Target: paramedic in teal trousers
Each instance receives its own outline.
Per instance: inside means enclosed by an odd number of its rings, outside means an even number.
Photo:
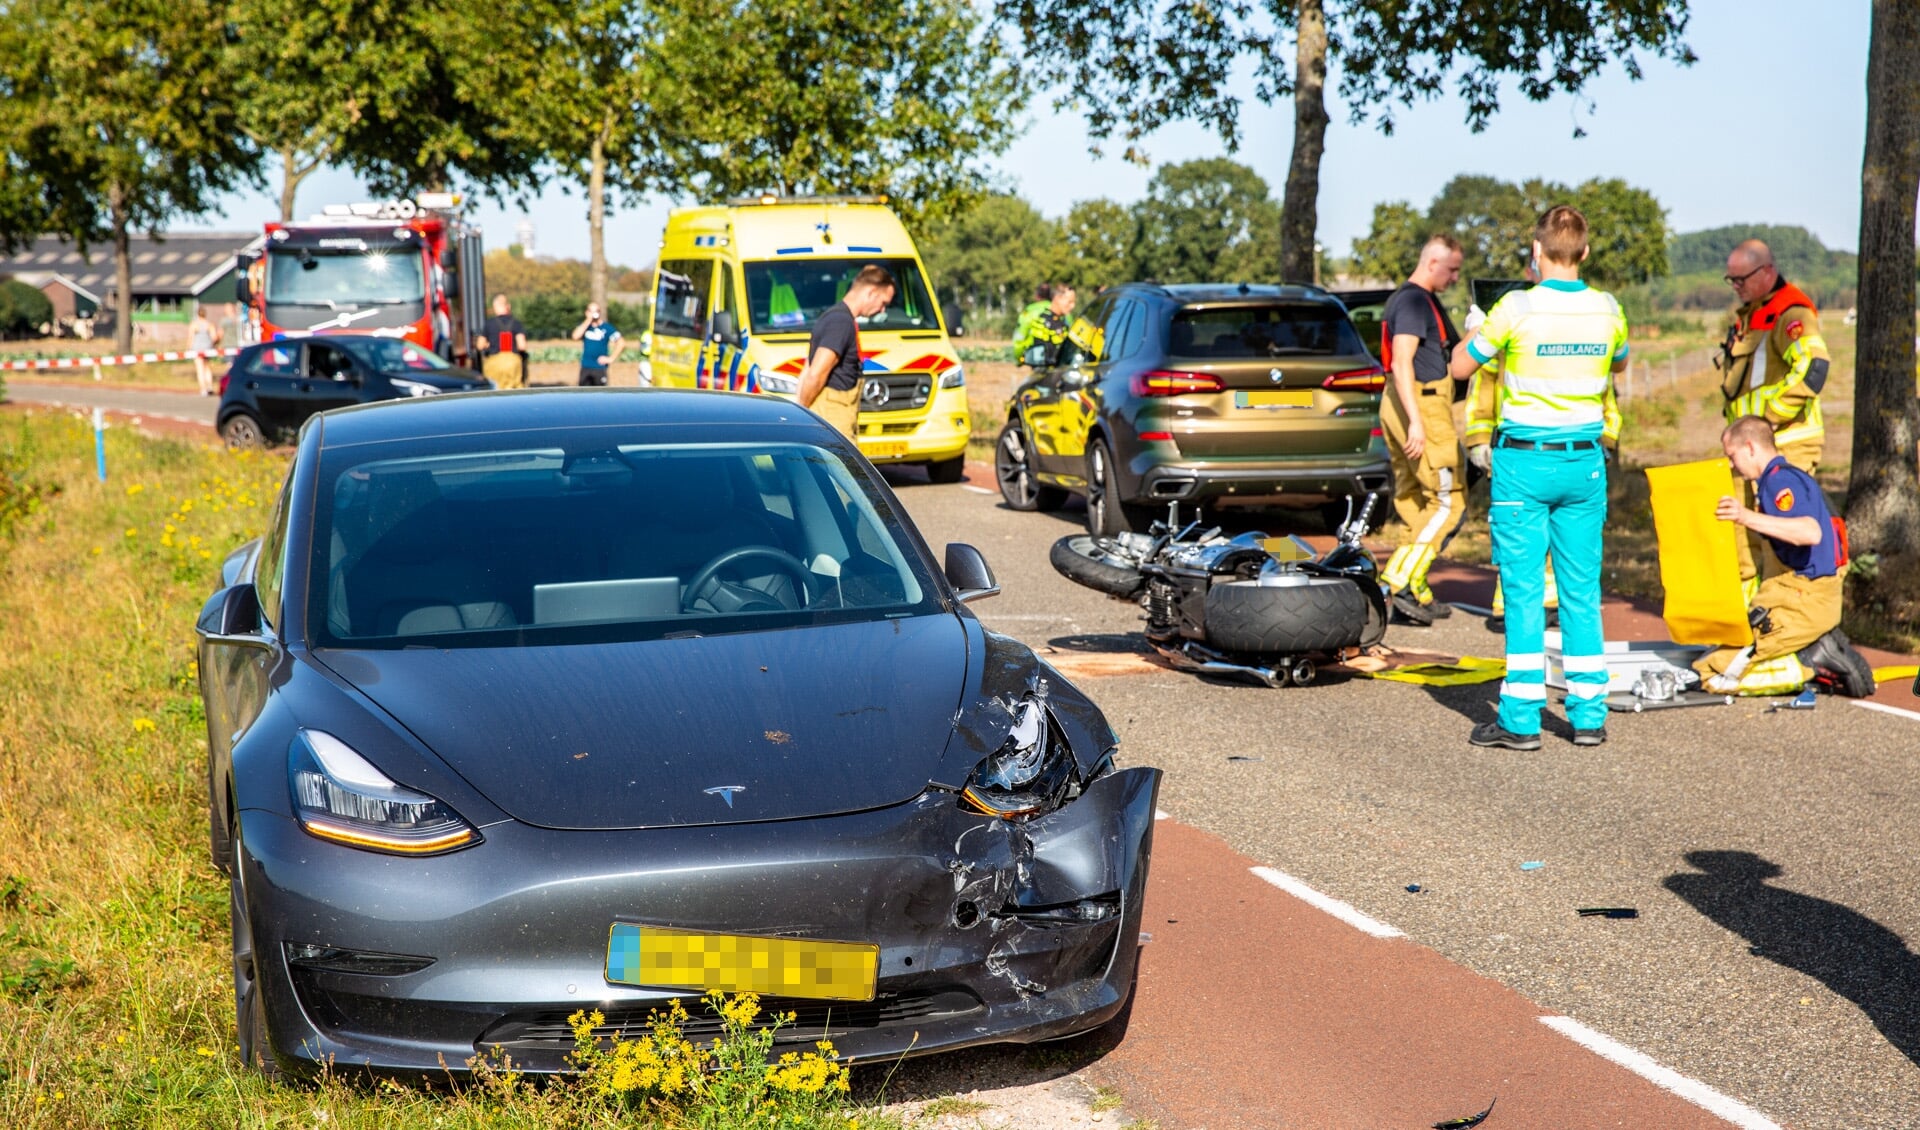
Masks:
[[[1546,696],[1544,565],[1550,551],[1558,581],[1562,658],[1568,689],[1566,708],[1575,746],[1598,746],[1606,740],[1606,673],[1600,585],[1607,502],[1607,468],[1601,443],[1611,380],[1628,362],[1627,322],[1616,299],[1581,282],[1578,271],[1588,252],[1588,223],[1578,210],[1565,205],[1552,208],[1536,224],[1532,252],[1542,277],[1538,286],[1505,295],[1452,357],[1451,374],[1462,378],[1495,358],[1501,358],[1505,396],[1492,446],[1490,536],[1507,604],[1507,673],[1501,689],[1498,721],[1476,725],[1469,739],[1473,745],[1537,751]]]

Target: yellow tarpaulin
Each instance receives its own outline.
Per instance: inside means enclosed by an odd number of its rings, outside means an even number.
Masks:
[[[1503,678],[1507,669],[1504,659],[1464,656],[1452,663],[1426,663],[1386,669],[1372,673],[1372,678],[1433,686],[1453,686],[1483,683]]]
[[[1714,517],[1716,504],[1722,496],[1739,497],[1728,462],[1720,459],[1647,469],[1665,599],[1663,618],[1675,643],[1716,646],[1743,646],[1753,641],[1741,587],[1735,538],[1739,527]]]

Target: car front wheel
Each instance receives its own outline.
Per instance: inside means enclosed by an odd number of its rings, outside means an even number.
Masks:
[[[260,422],[248,412],[236,412],[220,425],[219,433],[229,448],[244,449],[256,449],[264,446],[265,438]]]
[[[230,917],[232,938],[234,993],[236,1016],[236,1036],[242,1062],[258,1070],[269,1079],[279,1079],[281,1072],[270,1046],[264,1001],[259,984],[259,966],[245,891],[245,850],[235,841],[230,876]]]

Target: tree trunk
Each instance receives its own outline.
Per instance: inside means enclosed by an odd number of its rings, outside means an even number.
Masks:
[[[1847,513],[1850,537],[1857,552],[1899,553],[1920,545],[1920,412],[1915,389],[1915,245],[1916,199],[1920,194],[1920,57],[1912,46],[1920,40],[1920,7],[1908,0],[1874,0],[1867,80],[1867,118],[1858,267],[1859,306],[1852,457]]]
[[[132,353],[134,303],[131,291],[132,279],[129,228],[130,221],[125,189],[117,184],[109,188],[109,210],[115,261],[115,301],[114,339],[116,352],[122,354]]]
[[[1320,168],[1329,118],[1324,103],[1328,42],[1323,0],[1298,0],[1296,30],[1295,132],[1292,154],[1282,207],[1281,230],[1281,279],[1292,282],[1310,282],[1316,279],[1317,198]]]
[[[605,149],[607,130],[603,128],[602,132],[595,137],[591,145],[588,189],[590,234],[590,269],[589,276],[590,300],[599,305],[602,315],[611,321],[607,304],[607,278],[608,274],[604,235],[607,160]]]
[[[307,164],[303,169],[298,162],[298,148],[290,144],[281,147],[279,153],[283,166],[283,180],[280,196],[280,219],[284,224],[294,221],[298,186],[318,167],[319,161]]]

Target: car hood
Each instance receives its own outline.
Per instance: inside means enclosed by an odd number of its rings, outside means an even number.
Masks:
[[[566,829],[615,829],[789,819],[871,809],[912,799],[938,776],[968,676],[967,634],[956,616],[941,614],[898,620],[686,639],[550,647],[322,651],[316,657],[390,714],[500,809],[528,824]]]

